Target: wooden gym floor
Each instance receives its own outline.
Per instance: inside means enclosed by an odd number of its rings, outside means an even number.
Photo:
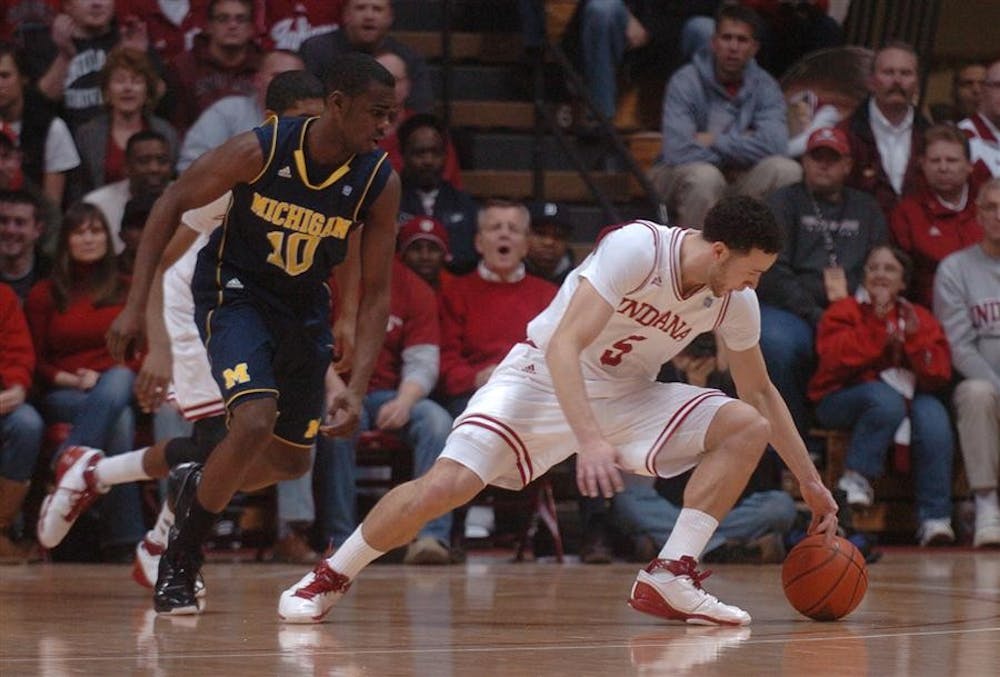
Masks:
[[[755,619],[747,628],[699,627],[665,623],[632,610],[624,603],[638,565],[583,566],[575,562],[508,563],[507,554],[473,555],[466,565],[437,568],[378,565],[369,568],[322,625],[299,626],[279,624],[275,612],[278,593],[305,573],[301,566],[210,562],[205,569],[209,606],[199,617],[159,618],[151,611],[149,593],[133,583],[125,566],[53,564],[0,567],[0,675],[238,675],[425,676],[562,675],[769,675],[884,675],[985,676],[998,674],[1000,663],[1000,551],[888,549],[881,561],[870,567],[870,590],[859,608],[841,622],[817,623],[797,615],[782,598],[779,566],[717,566],[705,586],[722,599],[745,607]]]

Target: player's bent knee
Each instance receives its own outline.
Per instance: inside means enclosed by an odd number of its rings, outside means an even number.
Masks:
[[[258,398],[241,403],[234,408],[230,420],[229,435],[237,437],[249,445],[256,446],[268,443],[272,435],[277,414],[276,401],[272,398]]]
[[[747,403],[736,400],[721,407],[707,430],[705,443],[707,449],[725,447],[752,448],[762,453],[771,436],[771,426],[768,420],[755,408]]]
[[[468,468],[450,459],[439,459],[426,474],[416,480],[419,486],[418,495],[423,506],[430,512],[442,514],[466,503],[478,494],[484,487],[482,480]]]

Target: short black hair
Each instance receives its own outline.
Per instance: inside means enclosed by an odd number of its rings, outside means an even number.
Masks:
[[[130,156],[136,144],[146,141],[159,141],[169,148],[169,143],[166,137],[160,132],[150,129],[143,129],[133,134],[129,138],[126,144],[125,153],[126,157]]]
[[[384,85],[391,88],[395,87],[395,77],[371,55],[359,52],[346,52],[333,58],[327,70],[324,83],[327,94],[339,91],[349,96],[356,96],[366,91],[372,82]]]
[[[722,198],[706,215],[702,232],[705,239],[710,242],[722,242],[730,249],[744,254],[755,248],[769,254],[776,254],[782,250],[784,242],[784,233],[772,212],[763,202],[748,196],[731,196]]]
[[[324,99],[325,95],[323,84],[315,75],[303,70],[294,70],[280,73],[274,76],[269,85],[265,97],[265,108],[281,116],[300,101],[310,99]]]
[[[430,127],[436,130],[441,136],[443,140],[447,140],[447,130],[442,120],[433,114],[429,113],[417,113],[406,119],[398,128],[397,133],[400,148],[405,149],[409,138],[414,132],[421,128]]]
[[[716,31],[724,19],[745,24],[750,26],[753,38],[759,41],[762,28],[762,22],[759,14],[751,8],[745,6],[741,4],[724,4],[720,6],[715,15]]]
[[[20,189],[0,189],[0,203],[17,204],[23,204],[32,205],[34,212],[34,218],[41,221],[45,205],[41,197],[33,192],[22,188]]]

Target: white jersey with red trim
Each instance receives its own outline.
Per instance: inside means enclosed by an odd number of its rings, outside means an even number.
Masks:
[[[634,221],[608,233],[589,256],[569,274],[553,302],[528,325],[527,336],[543,353],[582,277],[615,309],[613,315],[597,337],[581,354],[581,367],[589,397],[615,397],[633,389],[638,381],[655,381],[662,364],[674,357],[700,333],[716,330],[729,349],[740,351],[758,344],[760,332],[760,310],[755,292],[750,289],[731,292],[719,298],[705,285],[684,296],[680,287],[680,251],[683,238],[695,235],[695,231],[665,226],[646,221]]]
[[[164,320],[170,338],[173,360],[172,395],[185,418],[192,421],[225,413],[225,407],[217,384],[211,374],[206,351],[194,321],[194,304],[190,285],[199,252],[208,241],[210,233],[222,222],[231,198],[228,192],[210,204],[182,214],[182,224],[200,233],[199,237],[188,249],[164,274]]]

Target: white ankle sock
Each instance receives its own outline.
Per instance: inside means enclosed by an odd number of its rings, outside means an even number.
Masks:
[[[996,489],[990,490],[978,490],[974,492],[975,498],[976,514],[996,513],[1000,510],[1000,505],[998,505],[998,495]]]
[[[668,560],[678,560],[685,555],[698,559],[718,526],[718,520],[708,514],[693,508],[683,508],[671,533],[661,551],[659,557]]]
[[[373,548],[367,543],[362,534],[362,526],[360,525],[326,562],[335,571],[344,575],[353,580],[362,569],[375,559],[384,553]]]
[[[101,485],[108,487],[127,482],[148,479],[152,477],[143,470],[143,457],[149,447],[106,458],[99,461],[95,470],[95,477]]]
[[[169,531],[174,522],[175,517],[165,500],[157,519],[156,523],[147,536],[151,540],[159,544],[164,545],[168,544],[169,535]]]

